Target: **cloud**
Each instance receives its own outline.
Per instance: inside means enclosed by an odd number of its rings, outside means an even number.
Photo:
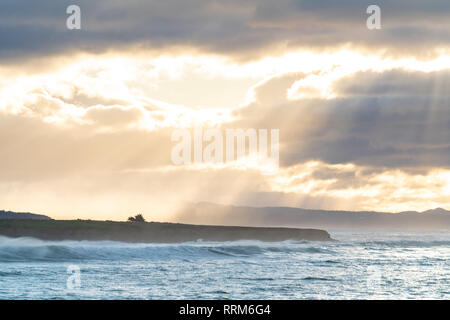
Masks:
[[[289,166],[314,160],[335,164],[342,163],[352,163],[364,166],[398,168],[409,170],[416,168],[449,167],[449,136],[448,91],[450,72],[446,70],[428,72],[399,69],[388,69],[375,72],[370,70],[353,72],[347,75],[333,76],[334,72],[340,74],[340,69],[333,69],[320,72],[288,72],[267,78],[252,88],[254,101],[245,107],[236,106],[221,110],[192,108],[159,102],[147,97],[145,91],[135,90],[136,86],[142,86],[149,78],[131,73],[124,78],[110,76],[117,73],[114,68],[110,69],[93,64],[82,64],[70,66],[70,73],[64,68],[59,72],[37,75],[25,79],[12,77],[4,89],[0,98],[6,101],[3,105],[4,110],[23,116],[24,121],[31,121],[29,117],[35,117],[36,125],[41,121],[62,125],[61,133],[70,125],[74,131],[85,131],[80,137],[92,134],[92,141],[96,140],[94,133],[107,129],[111,131],[111,135],[145,135],[144,130],[154,131],[156,137],[160,130],[188,127],[196,122],[207,127],[211,125],[223,128],[280,128],[281,166]],[[324,86],[334,94],[328,97],[309,93],[302,97],[288,96],[298,82],[308,78],[312,75],[316,77],[319,84],[325,79]],[[42,127],[42,133],[47,130],[44,123]],[[130,65],[130,71],[136,66]]]
[[[243,64],[230,63],[217,58],[175,57],[160,60],[103,56],[88,56],[72,63],[42,71],[22,74],[21,65],[1,74],[0,101],[0,202],[9,204],[9,209],[40,211],[66,217],[79,216],[80,211],[87,217],[98,212],[97,217],[124,219],[134,211],[151,211],[158,206],[166,213],[180,201],[206,201],[230,204],[253,205],[285,205],[329,209],[405,210],[410,209],[422,210],[448,203],[450,190],[449,184],[449,76],[448,65],[431,61],[410,63],[403,60],[386,60],[345,53],[296,62],[298,55]],[[281,165],[279,172],[267,172],[249,162],[247,166],[221,166],[212,164],[201,166],[173,166],[170,157],[172,147],[171,134],[175,128],[190,128],[194,124],[225,130],[229,128],[249,128],[280,129]],[[172,103],[154,98],[148,87],[183,80],[187,87],[170,86],[169,94],[177,95],[179,90],[187,90],[191,74],[196,74],[200,83],[206,83],[199,91],[224,92],[215,99],[220,99],[228,93],[223,83],[234,82],[244,85],[240,90],[252,97],[247,104],[237,103],[226,108],[202,107]],[[206,71],[200,68],[203,63],[208,66]]]
[[[116,126],[125,127],[129,125],[137,124],[143,116],[142,112],[139,108],[135,108],[131,107],[125,108],[118,106],[98,106],[89,107],[84,116],[83,119],[91,121],[97,125],[101,126],[118,127]]]
[[[450,3],[445,0],[426,2],[419,0],[377,1],[382,11],[382,30],[370,31],[366,28],[366,10],[370,2],[351,0],[336,1],[328,0],[318,2],[313,0],[280,0],[275,3],[270,0],[232,1],[168,0],[163,2],[155,0],[150,1],[134,0],[125,2],[117,0],[100,0],[95,2],[84,0],[73,1],[65,0],[56,2],[49,0],[36,1],[16,0],[3,0],[0,15],[0,58],[4,61],[33,56],[43,56],[72,51],[101,52],[112,49],[127,50],[143,49],[166,51],[182,48],[218,54],[236,58],[254,59],[265,55],[270,51],[272,55],[296,49],[322,50],[345,46],[367,50],[383,51],[387,55],[427,56],[441,49],[449,49],[450,37]],[[82,31],[71,31],[66,29],[66,7],[71,4],[79,4],[82,10]]]
[[[286,94],[278,99],[278,103],[267,104],[268,100],[260,93],[256,94],[257,100],[252,104],[236,112],[240,126],[280,128],[281,164],[287,166],[312,160],[319,160],[328,163],[354,163],[359,165],[396,168],[433,167],[449,167],[450,151],[449,138],[450,113],[448,114],[450,73],[445,70],[437,72],[413,72],[397,69],[384,72],[359,72],[339,79],[332,83],[334,98],[305,97],[297,100],[286,99]],[[278,79],[266,82],[254,91],[270,93],[273,81],[276,95],[288,91],[292,80],[292,74],[287,74],[284,82]],[[283,83],[287,86],[281,90],[279,83]]]
[[[339,96],[360,96],[373,97],[396,96],[410,97],[417,96],[423,96],[431,98],[437,98],[448,97],[450,93],[447,88],[450,88],[450,70],[444,70],[437,72],[425,72],[398,70],[397,69],[380,73],[372,72],[359,72],[349,77],[342,79],[336,83],[334,89]]]

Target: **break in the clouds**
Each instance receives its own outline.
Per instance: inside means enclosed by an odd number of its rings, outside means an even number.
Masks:
[[[382,29],[369,31],[366,27],[366,9],[369,4],[361,1],[58,1],[6,1],[1,2],[0,22],[0,208],[16,210],[37,211],[59,217],[124,219],[132,212],[149,212],[154,220],[169,220],[182,202],[204,201],[243,205],[283,205],[325,209],[370,210],[424,210],[439,206],[448,208],[450,197],[450,88],[449,21],[450,3],[446,1],[378,1],[382,11]],[[171,162],[172,132],[176,129],[189,129],[196,126],[225,130],[231,128],[280,129],[280,165],[279,169],[249,161],[176,165]],[[66,29],[66,6],[77,3],[82,9],[82,30]]]
[[[35,56],[42,56],[65,52],[77,51],[101,52],[111,49],[129,50],[142,49],[179,51],[185,49],[248,59],[298,49],[321,50],[344,46],[369,51],[379,51],[387,55],[407,55],[428,56],[449,49],[450,35],[450,3],[446,0],[423,1],[419,0],[375,1],[382,11],[382,29],[375,32],[366,28],[367,8],[372,1],[349,0],[336,1],[330,0],[279,0],[221,1],[189,0],[143,1],[139,0],[57,1],[3,0],[0,5],[0,58],[7,59]],[[70,32],[66,29],[66,8],[72,4],[80,5],[82,14],[82,30]]]

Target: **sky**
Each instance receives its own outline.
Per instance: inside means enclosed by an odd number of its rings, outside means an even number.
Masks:
[[[175,212],[187,202],[209,202],[233,205],[260,206],[287,206],[332,210],[423,211],[437,207],[450,208],[450,1],[398,0],[394,1],[328,0],[226,0],[148,0],[52,1],[1,0],[0,5],[0,209],[36,212],[62,219],[82,218],[121,220],[140,212],[149,220],[170,222]],[[173,131],[196,127],[224,130],[234,128],[279,129],[279,166],[263,165],[253,160],[175,165],[171,159]],[[68,30],[66,7],[75,4],[81,8],[81,30]],[[381,8],[381,29],[368,30],[366,8],[373,3]]]

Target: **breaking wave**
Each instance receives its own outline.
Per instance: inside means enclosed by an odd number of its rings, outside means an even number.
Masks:
[[[0,237],[0,262],[45,261],[102,260],[128,260],[177,258],[184,259],[193,259],[203,257],[242,257],[269,254],[284,253],[306,253],[310,254],[321,253],[332,253],[330,249],[320,248],[318,242],[300,242],[288,241],[273,243],[268,243],[256,241],[212,242],[197,241],[178,244],[157,244],[129,243],[110,241],[47,241],[31,238],[16,238]]]

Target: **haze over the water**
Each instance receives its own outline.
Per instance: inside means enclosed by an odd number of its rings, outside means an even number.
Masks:
[[[41,213],[55,218],[72,219],[124,220],[132,213],[143,212],[148,220],[165,221],[175,219],[175,214],[185,201],[252,206],[285,206],[320,209],[364,211],[423,211],[439,207],[450,209],[450,114],[449,110],[450,62],[450,1],[377,0],[382,12],[381,29],[367,29],[367,4],[355,1],[307,0],[156,1],[77,1],[82,11],[81,30],[67,30],[66,9],[72,1],[32,1],[18,0],[4,2],[0,13],[0,76],[0,209]],[[249,159],[224,163],[207,162],[175,165],[171,159],[173,131],[194,127],[213,128],[223,131],[230,128],[279,129],[279,167]]]

